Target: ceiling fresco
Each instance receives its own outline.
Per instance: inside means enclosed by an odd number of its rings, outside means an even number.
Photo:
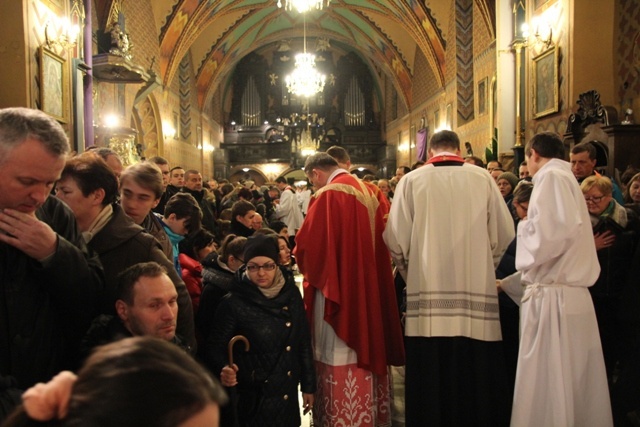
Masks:
[[[237,62],[249,53],[271,48],[282,40],[292,40],[302,45],[303,22],[306,18],[308,48],[316,45],[318,39],[327,39],[332,49],[345,53],[356,52],[370,68],[379,86],[383,76],[390,80],[407,106],[412,104],[412,79],[416,54],[422,52],[440,85],[444,85],[445,65],[446,32],[451,12],[452,0],[334,0],[321,11],[308,12],[305,18],[297,12],[289,12],[277,7],[277,0],[152,0],[151,4],[159,33],[161,80],[168,86],[176,76],[182,58],[187,54],[191,55],[195,69],[200,108],[207,104],[218,87],[225,87]],[[476,0],[481,12],[487,12],[491,0]],[[111,0],[96,0],[97,10],[108,8]]]

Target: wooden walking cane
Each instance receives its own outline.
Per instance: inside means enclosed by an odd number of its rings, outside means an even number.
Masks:
[[[233,365],[233,348],[236,342],[240,341],[244,342],[245,346],[245,352],[250,350],[250,344],[248,340],[245,336],[241,335],[236,335],[229,341],[228,346],[229,366],[232,367]]]

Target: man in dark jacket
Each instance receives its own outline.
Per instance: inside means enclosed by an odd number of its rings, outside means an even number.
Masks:
[[[103,285],[103,274],[98,259],[89,255],[77,227],[75,219],[68,207],[57,199],[49,196],[54,183],[59,177],[70,148],[67,137],[58,123],[44,113],[24,108],[0,109],[0,320],[0,418],[0,422],[13,405],[19,402],[20,391],[42,381],[47,381],[61,370],[73,368],[78,358],[78,345],[96,311],[97,296]]]
[[[214,212],[216,212],[215,201],[215,197],[204,188],[202,176],[198,170],[189,170],[185,173],[184,186],[181,191],[192,195],[196,200],[202,212],[202,227],[214,234],[216,234],[216,218]]]
[[[164,267],[155,262],[137,263],[128,268],[119,275],[115,308],[118,316],[108,315],[100,315],[94,321],[82,344],[83,355],[87,356],[94,347],[106,344],[132,336],[152,336],[174,343],[189,352],[190,348],[176,333],[176,327],[178,311],[177,292]]]

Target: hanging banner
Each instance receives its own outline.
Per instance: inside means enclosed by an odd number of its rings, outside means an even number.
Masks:
[[[416,140],[416,146],[417,160],[426,161],[427,159],[427,147],[428,127],[425,127],[417,131]]]

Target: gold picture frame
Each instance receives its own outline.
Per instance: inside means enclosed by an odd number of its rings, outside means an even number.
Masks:
[[[487,104],[488,96],[487,98],[488,84],[488,77],[485,77],[478,82],[478,94],[477,92],[478,100],[478,115],[482,115],[486,114],[487,110]]]
[[[533,58],[532,71],[532,104],[533,118],[537,119],[544,116],[558,112],[559,107],[558,90],[558,48],[554,46],[549,49],[541,53]]]
[[[67,96],[65,88],[66,79],[66,60],[44,46],[40,46],[39,51],[40,103],[40,109],[60,122],[67,123]]]

